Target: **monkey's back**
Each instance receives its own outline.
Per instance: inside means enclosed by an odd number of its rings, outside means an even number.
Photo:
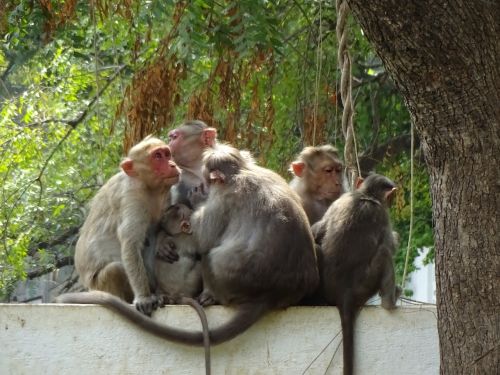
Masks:
[[[123,196],[123,189],[131,190],[139,188],[125,182],[129,180],[125,173],[119,172],[110,178],[98,191],[90,203],[89,211],[85,221],[81,228],[75,250],[75,267],[83,282],[88,287],[96,270],[113,261],[121,260],[121,249],[120,244],[117,239],[117,228],[120,223],[118,219],[123,205],[119,197]]]
[[[325,236],[322,242],[323,266],[321,278],[323,292],[329,303],[338,304],[345,299],[347,294],[353,298],[356,306],[361,306],[379,290],[384,271],[382,259],[388,255],[390,250],[384,242],[386,233],[379,228],[390,227],[389,217],[385,208],[379,203],[372,199],[365,199],[358,191],[345,194],[335,201],[325,215],[328,219]]]
[[[223,191],[209,193],[218,196],[217,205],[223,204],[226,208],[213,207],[213,210],[222,210],[227,216],[223,226],[219,228],[220,235],[204,260],[204,279],[221,303],[236,304],[259,300],[280,307],[296,303],[305,295],[313,291],[318,283],[318,276],[312,235],[298,196],[293,192],[284,180],[273,172],[253,165],[250,170],[242,171],[235,180],[235,185]],[[204,209],[211,210],[211,205],[209,201]]]

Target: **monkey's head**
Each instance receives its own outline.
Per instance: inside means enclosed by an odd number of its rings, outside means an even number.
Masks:
[[[216,143],[217,132],[215,128],[209,127],[204,122],[197,120],[190,120],[192,121],[187,121],[169,132],[169,146],[172,152],[172,155],[176,163],[182,167],[189,166],[198,163],[201,159],[204,150],[209,147],[213,147]]]
[[[359,190],[362,193],[374,198],[379,201],[383,204],[390,206],[396,189],[396,185],[393,181],[386,177],[378,174],[370,174],[361,184]]]
[[[190,218],[193,211],[192,209],[185,205],[180,203],[178,203],[168,207],[163,216],[161,221],[161,225],[164,230],[170,235],[176,235],[182,233],[191,234],[192,232],[190,222]]]
[[[251,161],[251,157],[248,153],[241,152],[235,148],[229,145],[219,144],[215,148],[207,150],[204,154],[203,161],[204,161],[203,174],[205,179],[209,185],[221,185],[230,184],[234,181],[234,177],[239,173],[241,169],[246,167],[247,163]]]

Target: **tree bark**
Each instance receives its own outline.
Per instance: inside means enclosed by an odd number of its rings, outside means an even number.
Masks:
[[[500,363],[500,176],[500,2],[496,0],[414,1],[388,0],[348,0],[351,10],[384,63],[387,70],[404,97],[415,127],[419,134],[430,176],[435,237],[438,321],[440,347],[440,373],[445,374],[500,374]]]

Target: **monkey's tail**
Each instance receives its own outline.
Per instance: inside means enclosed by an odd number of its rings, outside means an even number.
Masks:
[[[270,306],[264,303],[254,303],[250,304],[245,304],[236,306],[237,311],[233,317],[229,321],[222,325],[211,329],[210,332],[210,336],[211,342],[215,345],[225,342],[234,338],[248,329],[261,318],[264,314],[270,310]]]
[[[208,321],[204,310],[202,306],[195,299],[187,297],[183,297],[180,303],[189,305],[193,307],[197,313],[200,319],[202,327],[203,339],[204,348],[205,352],[205,363],[206,375],[211,375],[211,366],[210,343],[210,337],[209,332]]]
[[[338,306],[340,315],[341,321],[343,340],[343,375],[353,375],[354,339],[354,323],[356,310],[353,305],[351,298],[351,296],[345,298],[341,306]]]
[[[182,330],[159,323],[147,316],[139,312],[133,307],[120,299],[108,293],[99,291],[92,291],[90,292],[68,293],[56,297],[56,302],[61,303],[88,304],[100,304],[114,311],[146,331],[161,338],[175,342],[195,346],[204,346],[203,332]],[[237,311],[232,319],[223,325],[210,330],[210,342],[215,345],[222,343],[231,339],[242,333],[258,320],[259,318],[269,310],[269,306],[265,304],[249,304],[237,306]]]

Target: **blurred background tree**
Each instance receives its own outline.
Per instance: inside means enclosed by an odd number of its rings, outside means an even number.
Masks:
[[[339,91],[340,75],[337,62],[336,14],[333,2],[243,0],[233,1],[94,0],[87,2],[57,0],[21,1],[8,1],[0,5],[0,215],[0,299],[8,299],[17,280],[35,277],[71,263],[77,232],[85,217],[87,202],[104,182],[117,171],[120,159],[131,145],[151,132],[166,139],[167,131],[187,119],[200,119],[217,128],[220,139],[252,151],[260,163],[289,178],[288,165],[305,145],[330,143],[343,150],[341,123],[342,107]],[[410,119],[402,99],[357,25],[352,22],[350,46],[353,63],[353,95],[355,99],[355,127],[361,166],[364,171],[375,170],[394,179],[400,187],[392,213],[393,222],[402,239],[396,267],[401,282],[408,236],[410,180]],[[418,247],[433,246],[431,210],[427,173],[417,146],[415,158],[414,203],[414,231],[411,244],[411,260],[416,256]]]

